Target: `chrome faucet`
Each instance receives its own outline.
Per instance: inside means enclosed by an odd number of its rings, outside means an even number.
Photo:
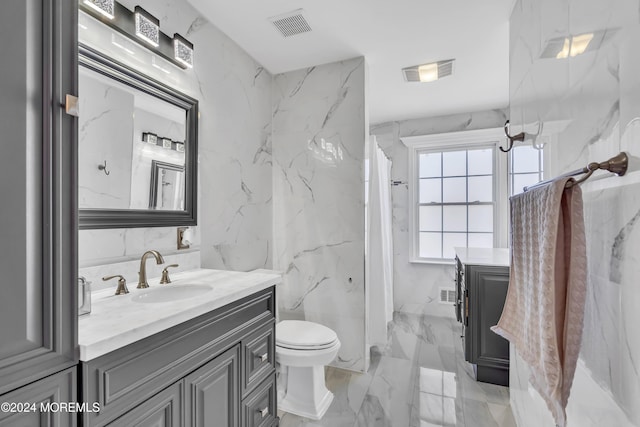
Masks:
[[[162,256],[158,251],[154,250],[149,250],[143,254],[141,258],[141,262],[139,272],[139,281],[137,287],[139,289],[146,288],[150,287],[147,282],[146,269],[146,260],[150,254],[155,257],[157,265],[163,264],[164,260]]]

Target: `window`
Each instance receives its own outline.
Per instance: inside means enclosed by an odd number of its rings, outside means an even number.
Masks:
[[[403,143],[410,148],[409,181],[409,203],[410,231],[413,262],[452,262],[455,255],[454,247],[494,247],[505,246],[506,215],[501,213],[506,211],[506,155],[498,156],[497,145],[503,143],[504,136],[501,129],[487,130],[402,138]]]
[[[533,185],[543,180],[543,149],[537,149],[530,145],[524,145],[520,146],[516,146],[509,152],[509,178],[510,196],[523,192],[523,188],[529,186]]]

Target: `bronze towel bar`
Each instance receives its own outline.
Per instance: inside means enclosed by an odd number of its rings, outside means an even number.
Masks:
[[[569,188],[574,185],[582,183],[586,180],[597,170],[606,170],[621,176],[625,175],[628,167],[628,155],[624,152],[620,152],[619,154],[603,162],[599,163],[595,162],[589,163],[586,167],[569,172],[552,179],[542,181],[534,185],[523,188],[525,192],[539,186],[544,185],[563,178],[584,174],[581,178],[567,182],[566,188]]]

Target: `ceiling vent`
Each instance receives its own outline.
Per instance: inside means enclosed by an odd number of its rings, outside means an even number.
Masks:
[[[402,69],[405,81],[410,82],[431,82],[450,75],[453,73],[453,63],[456,59],[451,59],[409,67]]]
[[[284,37],[288,37],[303,33],[310,32],[311,28],[303,15],[303,9],[299,9],[285,14],[272,17],[269,19]]]

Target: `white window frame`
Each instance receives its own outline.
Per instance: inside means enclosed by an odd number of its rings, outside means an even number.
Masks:
[[[503,128],[491,128],[478,130],[426,135],[402,137],[401,141],[408,149],[408,197],[409,239],[410,253],[409,262],[414,263],[443,264],[453,264],[454,260],[419,257],[419,227],[418,223],[419,179],[418,175],[419,169],[419,152],[427,150],[436,152],[443,151],[465,150],[490,146],[494,148],[494,199],[495,203],[494,216],[494,247],[507,247],[508,193],[507,165],[508,155],[499,150],[499,146],[506,146],[506,139]]]

